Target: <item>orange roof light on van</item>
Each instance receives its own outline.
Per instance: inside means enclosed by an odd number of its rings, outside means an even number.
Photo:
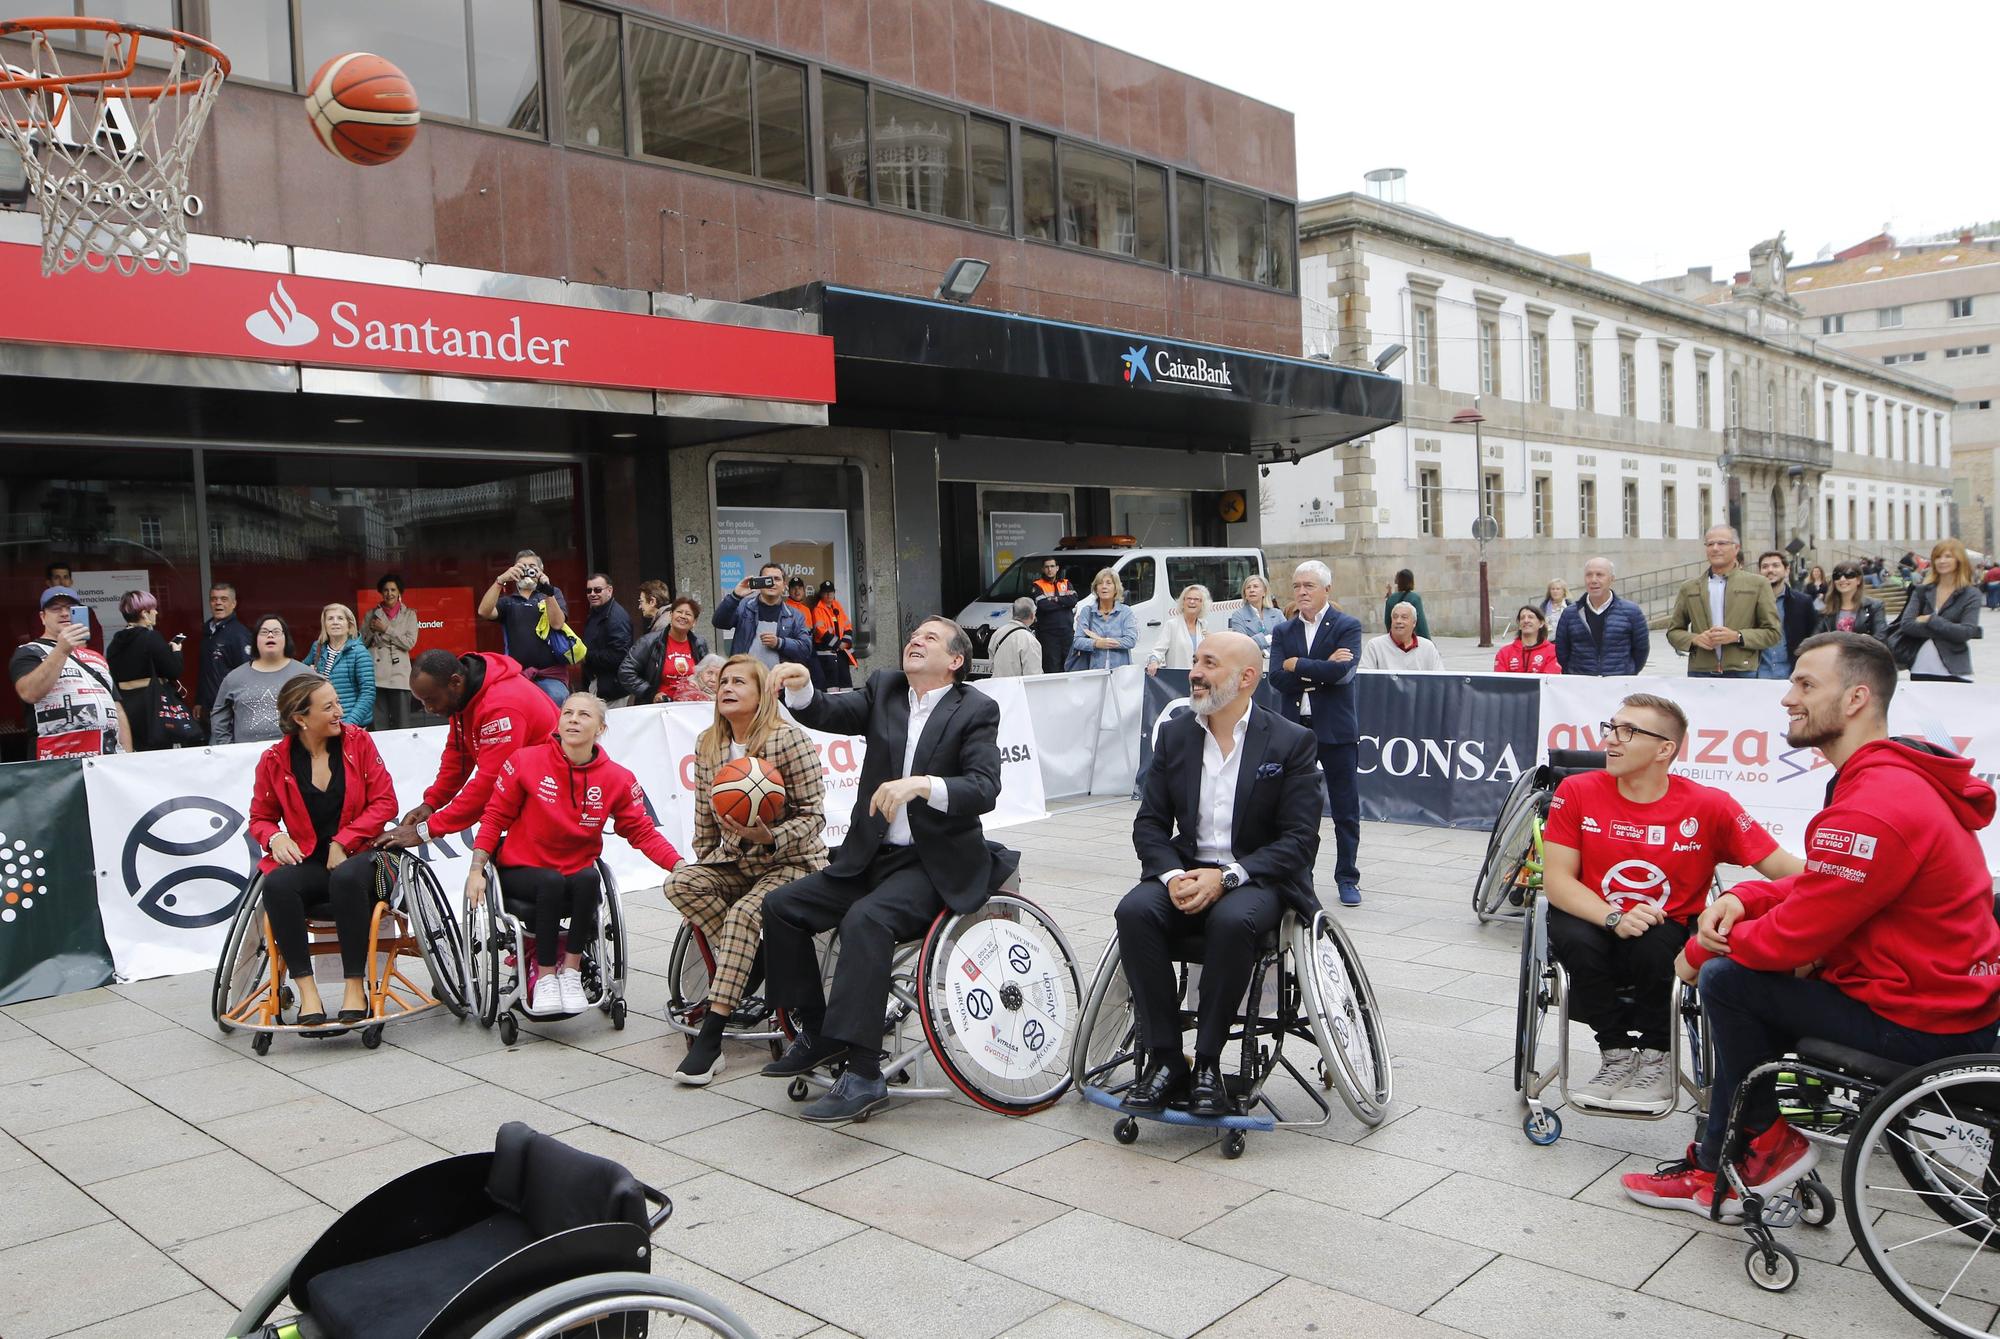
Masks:
[[[1135,548],[1139,542],[1137,537],[1127,534],[1114,535],[1065,536],[1060,539],[1056,547],[1060,550],[1113,548]]]

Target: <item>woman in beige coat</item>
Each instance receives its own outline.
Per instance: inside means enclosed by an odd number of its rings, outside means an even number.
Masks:
[[[410,665],[419,636],[419,622],[415,611],[403,602],[403,581],[399,573],[385,574],[376,585],[382,601],[367,617],[362,628],[362,643],[371,651],[375,668],[376,702],[372,728],[378,731],[408,727],[411,712]]]

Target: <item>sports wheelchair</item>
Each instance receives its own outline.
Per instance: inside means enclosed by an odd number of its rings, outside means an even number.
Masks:
[[[651,1236],[672,1214],[671,1200],[616,1164],[511,1121],[499,1128],[494,1152],[451,1157],[405,1174],[365,1197],[255,1293],[233,1322],[231,1336],[298,1336],[302,1339],[552,1339],[556,1336],[662,1336],[674,1321],[680,1331],[754,1339],[754,1332],[725,1305],[692,1289],[650,1275]],[[279,1325],[265,1325],[288,1295],[300,1314]]]
[[[529,1014],[526,1007],[538,969],[534,960],[535,942],[525,923],[534,916],[533,902],[506,894],[501,867],[489,863],[487,893],[478,905],[465,904],[465,921],[473,1013],[482,1027],[498,1026],[502,1043],[510,1047],[518,1041],[520,1016],[550,1022],[578,1015],[565,1013]],[[607,865],[599,859],[600,903],[596,938],[582,948],[581,973],[588,1002],[608,1016],[614,1030],[623,1030],[629,1013],[625,990],[629,957],[625,917],[615,878]]]
[[[1013,880],[970,913],[940,912],[923,938],[898,945],[892,960],[891,992],[884,1021],[885,1051],[882,1070],[893,1098],[946,1098],[962,1095],[985,1110],[1024,1116],[1051,1107],[1071,1086],[1067,1046],[1082,1000],[1074,955],[1060,927],[1046,911],[1017,893],[1018,881]],[[830,1087],[834,1076],[818,1072],[794,1078],[787,1089],[792,1101],[806,1101],[813,1091]],[[820,954],[823,979],[830,983],[839,959],[838,929],[825,938]],[[911,1087],[919,1063],[929,1057],[950,1086]]]
[[[211,992],[211,1016],[224,1034],[253,1029],[252,1049],[259,1057],[268,1053],[274,1033],[293,1033],[312,1038],[330,1038],[358,1028],[365,1048],[379,1047],[385,1027],[444,1008],[462,1020],[470,999],[466,954],[459,923],[428,863],[405,852],[379,852],[375,854],[376,902],[372,913],[365,980],[369,1015],[359,1023],[305,1028],[283,1021],[295,995],[262,908],[264,875],[256,875],[240,901],[224,941]],[[340,948],[332,920],[308,919],[308,941],[313,958],[339,957]],[[411,954],[420,957],[429,975],[429,989],[416,983],[402,969]]]
[[[1551,750],[1549,760],[1517,777],[1494,824],[1473,892],[1473,907],[1479,922],[1521,915],[1532,888],[1539,888],[1541,869],[1540,823],[1546,820],[1549,802],[1561,781],[1571,775],[1604,768],[1606,758],[1602,752],[1575,750]]]
[[[714,953],[702,928],[683,918],[671,946],[668,965],[669,996],[663,1011],[664,1020],[679,1034],[691,1037],[698,1033],[706,1017],[715,967]],[[733,1012],[724,1034],[725,1041],[767,1043],[775,1059],[794,1034],[782,1011],[773,1007],[761,996],[746,994]]]
[[[1356,949],[1338,922],[1321,910],[1308,925],[1289,909],[1276,929],[1264,939],[1244,1004],[1230,1031],[1235,1068],[1223,1075],[1238,1108],[1233,1115],[1204,1118],[1173,1107],[1144,1117],[1168,1124],[1221,1130],[1224,1158],[1241,1157],[1249,1131],[1325,1126],[1333,1112],[1322,1092],[1336,1088],[1352,1115],[1368,1126],[1381,1124],[1392,1099],[1391,1061],[1380,1010]],[[1132,1144],[1138,1137],[1138,1118],[1121,1110],[1122,1095],[1135,1082],[1143,1055],[1131,993],[1115,937],[1101,959],[1070,1054],[1071,1077],[1086,1100],[1121,1113],[1112,1130],[1119,1143]],[[1183,1031],[1195,1025],[1193,988],[1198,986],[1204,944],[1199,935],[1178,937],[1170,945],[1180,969]],[[1269,1080],[1282,1069],[1318,1110],[1315,1118],[1286,1116],[1267,1089]],[[1287,1037],[1316,1047],[1316,1083],[1310,1081],[1282,1050]]]

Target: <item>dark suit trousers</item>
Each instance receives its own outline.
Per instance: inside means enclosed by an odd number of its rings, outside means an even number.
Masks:
[[[1256,963],[1258,942],[1280,924],[1286,905],[1280,892],[1249,882],[1227,893],[1204,911],[1190,916],[1174,907],[1164,885],[1154,878],[1135,886],[1115,910],[1122,967],[1132,992],[1141,1040],[1148,1050],[1179,1050],[1181,1043],[1176,963],[1170,946],[1175,938],[1200,935],[1205,939],[1199,991],[1196,1055],[1218,1059],[1246,993]]]
[[[1321,742],[1318,746],[1318,757],[1326,786],[1336,839],[1336,878],[1339,883],[1359,885],[1358,850],[1360,831],[1358,788],[1358,747],[1356,743],[1332,744]]]
[[[770,998],[820,1034],[867,1050],[879,1049],[891,983],[892,960],[897,944],[922,937],[944,906],[913,848],[883,845],[860,876],[843,878],[823,869],[769,893],[763,905],[763,927]],[[837,926],[839,930],[838,954],[830,1002],[824,990],[813,936]]]

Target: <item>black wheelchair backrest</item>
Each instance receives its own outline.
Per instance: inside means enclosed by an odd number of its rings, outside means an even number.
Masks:
[[[1551,749],[1547,766],[1556,774],[1556,780],[1578,773],[1603,769],[1606,765],[1606,755],[1600,751]]]
[[[647,1208],[643,1187],[625,1168],[604,1158],[571,1147],[520,1122],[509,1122],[499,1129],[486,1191],[493,1203],[522,1217],[538,1238],[591,1224],[620,1222],[646,1227]]]

